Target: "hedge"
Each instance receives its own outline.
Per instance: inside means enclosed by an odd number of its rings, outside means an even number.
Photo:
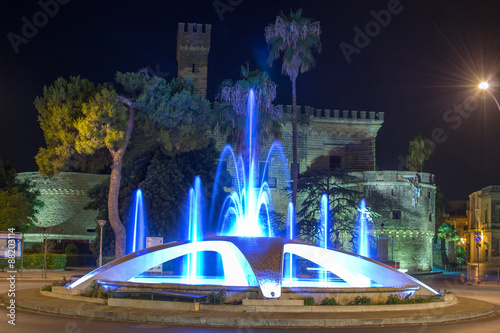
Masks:
[[[23,265],[24,269],[42,269],[43,267],[44,254],[28,254],[24,256],[24,260]],[[64,269],[66,266],[66,254],[47,254],[47,269]]]

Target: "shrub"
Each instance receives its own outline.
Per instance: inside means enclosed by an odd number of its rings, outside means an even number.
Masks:
[[[314,299],[315,298],[311,296],[307,296],[303,298],[304,302],[305,307],[306,306],[309,306],[316,305],[316,303]]]
[[[51,292],[52,290],[52,285],[47,285],[43,287],[42,287],[41,291],[47,291]]]
[[[387,304],[400,304],[401,302],[401,298],[399,296],[395,294],[390,294],[392,295],[389,295],[387,300],[386,303]]]
[[[99,283],[95,281],[93,281],[91,285],[90,285],[79,295],[82,296],[97,298],[100,298],[107,299],[113,296],[113,290],[109,289],[107,290]]]
[[[227,296],[226,290],[225,289],[221,289],[216,293],[215,291],[211,291],[207,296],[207,300],[209,304],[214,304],[221,305],[225,303]]]
[[[331,306],[335,305],[339,305],[339,304],[334,297],[329,298],[327,297],[322,300],[321,305]]]
[[[23,265],[25,269],[42,269],[43,265],[44,255],[42,254],[30,254],[24,256],[23,261]],[[66,266],[66,255],[62,254],[47,254],[47,269],[64,269]]]
[[[427,303],[432,301],[431,299],[427,298],[423,298],[419,296],[411,297],[408,294],[405,298],[401,299],[398,295],[392,294],[393,295],[389,295],[386,304],[412,304]]]
[[[357,296],[352,302],[352,304],[357,305],[367,305],[371,304],[372,300],[368,297],[366,296]]]
[[[77,255],[79,252],[79,250],[77,246],[73,243],[67,245],[65,249],[65,254],[68,255]]]

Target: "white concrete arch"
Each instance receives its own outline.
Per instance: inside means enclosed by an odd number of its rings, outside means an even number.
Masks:
[[[343,251],[326,249],[310,245],[293,243],[284,244],[284,253],[289,253],[300,256],[315,263],[320,266],[343,279],[351,287],[370,287],[371,280],[383,287],[402,287],[417,286],[425,288],[433,294],[438,294],[438,292],[410,276],[378,262],[365,257]]]
[[[211,251],[217,252],[221,255],[225,279],[224,285],[239,286],[257,286],[259,285],[253,271],[245,257],[237,247],[231,242],[220,240],[187,243],[173,242],[141,250],[125,256],[107,264],[89,273],[78,280],[71,284],[69,288],[82,290],[91,284],[93,280],[128,281],[149,269],[168,261],[185,255],[198,252]]]

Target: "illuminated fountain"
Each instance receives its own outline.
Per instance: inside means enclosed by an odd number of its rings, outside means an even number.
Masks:
[[[296,239],[295,214],[293,204],[289,204],[287,210],[287,238],[274,238],[271,217],[273,211],[271,189],[266,179],[270,171],[285,178],[286,182],[281,187],[289,188],[287,163],[281,143],[276,141],[270,147],[265,163],[259,163],[255,147],[257,109],[253,90],[248,93],[247,118],[247,130],[245,142],[246,158],[236,154],[230,145],[224,147],[217,168],[210,211],[208,220],[204,218],[201,180],[197,177],[189,193],[189,228],[186,240],[173,242],[139,250],[117,259],[93,271],[71,284],[71,289],[84,289],[94,280],[104,281],[108,284],[143,286],[179,291],[208,293],[216,286],[223,286],[231,297],[295,298],[310,294],[323,295],[341,290],[383,290],[387,293],[418,293],[434,296],[437,292],[412,277],[368,258],[368,244],[366,240],[358,246],[360,255],[328,248],[329,233],[328,196],[322,195],[319,219],[322,243],[317,246],[308,244]],[[184,257],[182,273],[151,277],[143,273],[151,268]],[[359,221],[364,220],[360,230],[361,238],[367,239],[365,200],[360,203]],[[220,267],[221,274],[206,274],[207,266]],[[226,172],[226,185],[220,186],[222,171]],[[307,267],[305,273],[299,270],[299,264]],[[210,236],[208,225],[216,226]]]
[[[127,235],[128,239],[127,244],[127,253],[132,253],[145,248],[145,243],[146,239],[145,232],[145,224],[144,203],[143,194],[141,189],[137,189],[132,196],[132,203],[131,218],[129,223],[129,227],[127,231]]]
[[[358,212],[358,228],[359,234],[357,238],[357,242],[358,254],[366,257],[370,257],[369,236],[367,212],[366,202],[364,198],[360,202]]]

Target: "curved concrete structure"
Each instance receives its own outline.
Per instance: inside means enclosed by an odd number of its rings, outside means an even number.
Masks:
[[[122,281],[120,282],[132,281],[135,277],[149,269],[170,260],[192,253],[207,251],[214,251],[221,255],[224,273],[224,279],[220,284],[227,286],[258,286],[265,298],[277,298],[281,296],[283,263],[284,254],[289,253],[299,256],[320,266],[344,280],[347,287],[352,288],[368,287],[376,285],[378,287],[412,287],[416,290],[420,289],[422,294],[438,294],[437,292],[414,278],[368,258],[342,251],[322,248],[296,241],[280,238],[254,237],[224,237],[214,236],[199,242],[172,242],[141,250],[120,258],[101,267],[91,272],[72,284],[69,288],[74,289],[84,289],[94,280]]]

